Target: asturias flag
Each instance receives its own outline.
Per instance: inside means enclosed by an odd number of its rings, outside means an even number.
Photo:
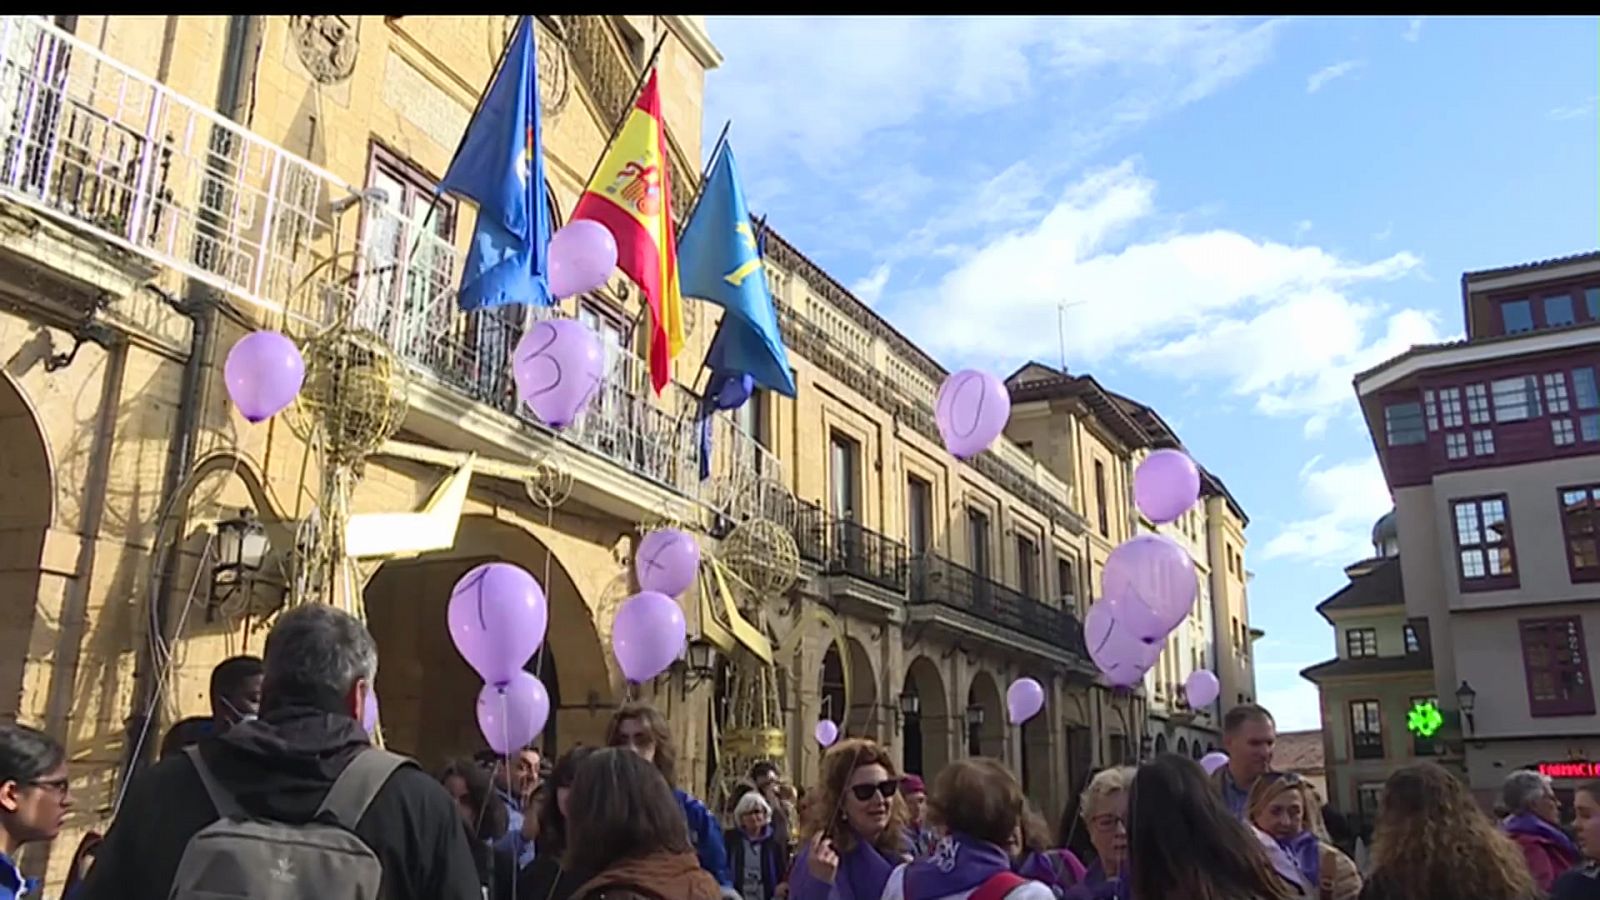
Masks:
[[[680,294],[665,136],[656,73],[652,71],[600,166],[573,213],[572,219],[591,219],[609,227],[618,245],[618,267],[644,291],[651,317],[649,362],[653,386],[658,395],[671,379],[671,363],[684,344],[682,300]]]
[[[457,297],[462,310],[516,303],[544,306],[553,304],[548,285],[548,248],[552,225],[546,195],[533,23],[531,16],[522,16],[504,61],[468,128],[461,147],[437,189],[477,202],[478,218]]]
[[[713,384],[732,375],[749,374],[758,385],[793,398],[796,391],[757,241],[746,204],[731,147],[724,142],[708,176],[700,199],[679,240],[682,294],[720,305],[726,311],[705,361],[714,374]]]

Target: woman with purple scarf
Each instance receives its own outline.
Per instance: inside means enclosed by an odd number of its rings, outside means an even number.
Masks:
[[[1362,879],[1355,862],[1331,843],[1321,822],[1320,805],[1309,785],[1293,773],[1268,772],[1258,778],[1247,795],[1245,810],[1248,823],[1257,835],[1278,873],[1304,896],[1328,900],[1357,900],[1361,893]]]
[[[905,860],[902,830],[903,809],[893,801],[901,783],[888,752],[872,741],[861,739],[841,740],[824,756],[822,784],[808,796],[810,803],[804,843],[792,867],[789,884],[791,900],[879,900],[895,865]]]
[[[1030,802],[1024,810],[1020,830],[1008,848],[1013,860],[1012,870],[1023,878],[1040,882],[1048,886],[1059,900],[1064,897],[1066,891],[1081,884],[1085,874],[1085,866],[1070,849],[1051,849],[1049,827]]]
[[[942,836],[928,856],[895,868],[882,894],[882,900],[1056,900],[1049,886],[1014,873],[1008,845],[1019,844],[1026,801],[1016,777],[997,760],[971,757],[946,766],[937,777],[929,798],[929,817]]]
[[[1085,788],[1078,804],[1079,817],[1085,826],[1095,856],[1077,883],[1061,892],[1063,900],[1129,900],[1128,875],[1128,842],[1129,791],[1137,771],[1131,767],[1113,767],[1097,773]],[[1071,844],[1071,834],[1063,836],[1063,843]]]
[[[1582,856],[1576,845],[1559,826],[1559,806],[1549,779],[1537,771],[1521,770],[1510,774],[1503,784],[1502,803],[1510,813],[1501,823],[1502,830],[1518,845],[1527,861],[1529,869],[1541,891],[1550,892],[1557,878],[1581,861]]]

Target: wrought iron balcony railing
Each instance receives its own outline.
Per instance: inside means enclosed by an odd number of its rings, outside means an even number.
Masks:
[[[824,574],[852,576],[903,595],[908,587],[908,553],[905,545],[876,531],[851,521],[834,517],[818,505],[791,498],[782,510],[776,510],[776,518],[789,529],[795,538],[802,558],[817,564]]]
[[[0,197],[282,317],[292,329],[306,334],[330,324],[340,308],[352,309],[356,323],[380,335],[415,373],[542,429],[516,401],[509,371],[512,350],[532,318],[521,306],[463,314],[453,296],[461,271],[458,248],[401,213],[398,199],[369,194],[37,17],[0,16]],[[763,479],[783,484],[780,462],[722,414],[714,415],[710,478],[701,480],[696,397],[677,382],[655,398],[644,361],[624,348],[610,347],[611,372],[591,411],[559,437],[686,496],[707,502],[749,490]]]
[[[914,604],[937,604],[968,613],[982,620],[1047,642],[1062,649],[1087,658],[1082,625],[1071,611],[1047,604],[942,557],[923,555],[910,560],[910,588],[909,603]]]

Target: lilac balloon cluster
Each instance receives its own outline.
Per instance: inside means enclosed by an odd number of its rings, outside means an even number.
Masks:
[[[947,450],[958,459],[969,459],[986,449],[1000,435],[1008,421],[1011,403],[1008,391],[1000,379],[988,372],[968,369],[951,374],[941,386],[936,403],[936,423]]]
[[[270,418],[293,402],[302,387],[305,375],[305,364],[300,352],[292,340],[277,331],[261,330],[242,337],[230,350],[224,365],[224,382],[230,397],[246,420],[252,424],[257,424]]]
[[[667,528],[652,532],[644,537],[635,553],[634,566],[640,592],[629,598],[618,611],[612,630],[613,651],[626,679],[635,683],[649,681],[664,671],[683,653],[687,638],[686,620],[676,599],[693,585],[700,563],[700,547],[693,536],[679,529]]]
[[[471,569],[455,584],[447,612],[448,629],[455,647],[485,682],[478,696],[476,709],[480,730],[491,748],[504,756],[528,745],[544,728],[550,712],[550,699],[542,682],[524,668],[545,640],[548,623],[548,607],[544,591],[530,573],[510,563],[487,563]]]
[[[1024,677],[1015,680],[1009,687],[1007,693],[1007,703],[1009,720],[1012,725],[1021,725],[1039,713],[1043,708],[1045,697],[1042,685],[1036,679]]]
[[[1104,567],[1102,579],[1103,601],[1092,607],[1085,619],[1085,635],[1090,655],[1112,686],[1132,686],[1156,663],[1168,635],[1184,621],[1192,608],[1198,592],[1198,577],[1188,551],[1173,539],[1159,534],[1138,534],[1112,551]],[[1142,513],[1159,525],[1173,521],[1189,510],[1198,499],[1200,486],[1199,470],[1188,456],[1178,450],[1159,450],[1149,456],[1134,474],[1135,501]],[[1194,683],[1200,697],[1205,695],[1206,683],[1204,677]]]
[[[513,353],[512,373],[521,402],[526,403],[546,425],[559,430],[571,425],[588,406],[602,382],[605,372],[605,350],[598,335],[586,325],[574,319],[554,319],[538,322],[522,337]]]

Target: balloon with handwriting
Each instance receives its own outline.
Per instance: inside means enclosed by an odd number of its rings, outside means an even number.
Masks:
[[[575,320],[562,318],[537,322],[518,343],[513,356],[513,375],[519,396],[547,426],[559,430],[571,425],[589,405],[601,384],[605,373],[605,350],[597,334],[586,325]]]

